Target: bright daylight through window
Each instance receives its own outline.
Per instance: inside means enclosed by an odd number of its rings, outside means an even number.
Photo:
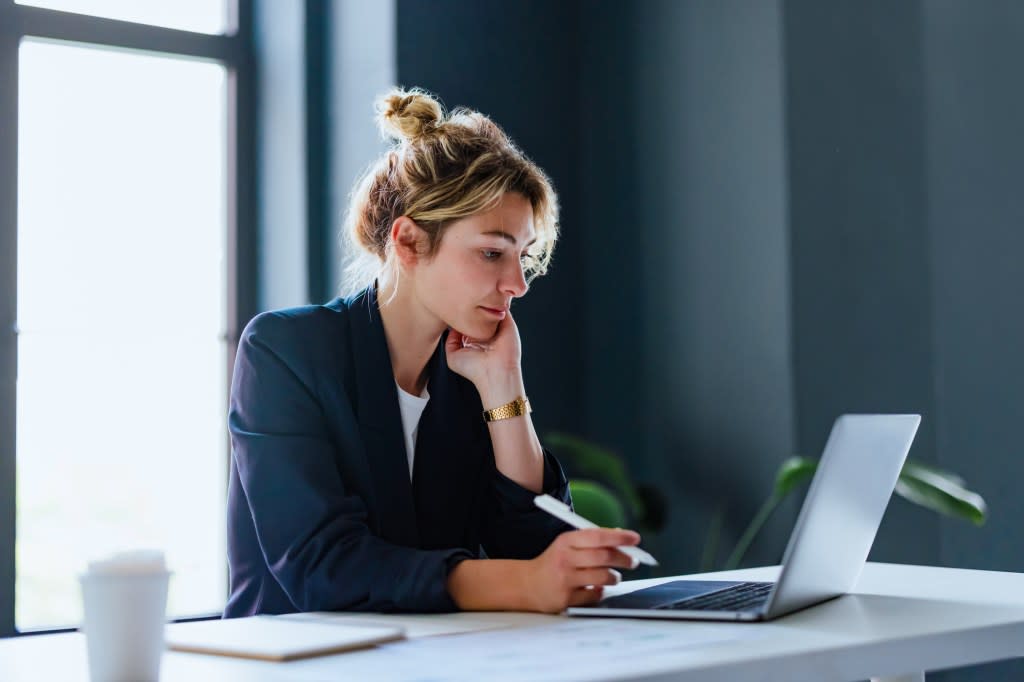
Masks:
[[[173,617],[221,610],[226,589],[224,513],[227,462],[226,413],[226,68],[215,62],[25,39],[20,48],[18,132],[17,317],[17,458],[16,625],[19,630],[77,624],[81,616],[76,576],[89,558],[126,548],[158,548],[165,551],[172,571],[168,614]]]

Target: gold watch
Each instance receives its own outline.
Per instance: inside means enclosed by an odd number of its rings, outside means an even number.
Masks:
[[[522,397],[517,397],[516,399],[508,403],[492,409],[483,411],[483,415],[486,422],[491,422],[525,415],[533,411],[528,399]]]

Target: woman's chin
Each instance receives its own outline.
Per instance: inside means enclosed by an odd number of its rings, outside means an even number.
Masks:
[[[494,337],[497,332],[498,324],[493,322],[478,322],[467,324],[455,324],[450,326],[457,331],[475,342],[484,342]]]

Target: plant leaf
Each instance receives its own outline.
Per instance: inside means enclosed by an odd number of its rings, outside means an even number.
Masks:
[[[724,567],[727,571],[738,568],[747,551],[763,525],[770,517],[783,498],[774,493],[767,498],[743,533],[727,559]]]
[[[910,469],[913,472],[926,472],[946,479],[959,487],[966,488],[966,481],[960,476],[952,472],[946,471],[924,463],[908,460],[904,466],[904,470]]]
[[[797,486],[813,477],[818,465],[817,461],[805,457],[793,456],[784,461],[777,472],[774,487],[774,495],[783,498]]]
[[[700,572],[708,572],[714,569],[715,561],[718,551],[718,546],[721,536],[721,531],[724,518],[724,507],[719,505],[716,509],[711,518],[703,549],[702,549],[699,567]]]
[[[599,480],[607,484],[627,503],[630,513],[636,518],[643,517],[643,506],[638,494],[628,475],[623,461],[614,453],[581,438],[558,432],[545,434],[544,442],[570,460],[580,475]]]
[[[963,487],[960,483],[961,478],[934,468],[907,461],[896,485],[896,493],[914,503],[951,517],[966,519],[979,526],[984,524],[987,514],[987,505],[980,495]]]
[[[964,480],[958,475],[927,465],[906,461],[895,489],[896,493],[912,502],[945,515],[966,519],[981,526],[987,517],[987,505],[982,497],[964,487]],[[784,461],[777,472],[773,494],[764,503],[740,538],[725,564],[726,569],[738,567],[750,545],[779,502],[799,485],[813,476],[818,466],[818,461],[795,456]]]
[[[783,461],[776,475],[773,492],[765,501],[743,533],[727,559],[724,567],[728,570],[738,567],[754,539],[780,502],[799,485],[813,477],[817,467],[817,461],[795,455]]]
[[[601,484],[594,481],[573,479],[569,481],[570,491],[575,511],[599,526],[609,528],[627,528],[627,517],[625,508],[617,496]]]

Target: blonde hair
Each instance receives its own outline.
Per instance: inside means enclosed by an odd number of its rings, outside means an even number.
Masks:
[[[499,126],[481,113],[460,107],[447,114],[438,100],[421,89],[406,90],[395,88],[376,101],[377,123],[383,134],[394,141],[390,149],[369,167],[353,190],[345,219],[345,231],[361,253],[345,269],[345,291],[350,293],[365,287],[386,267],[395,267],[390,236],[393,221],[404,215],[413,220],[426,233],[425,257],[435,255],[447,226],[456,220],[494,208],[506,192],[520,193],[532,204],[536,242],[531,246],[523,269],[528,281],[547,272],[558,233],[558,207],[556,194],[548,177],[509,138]]]

